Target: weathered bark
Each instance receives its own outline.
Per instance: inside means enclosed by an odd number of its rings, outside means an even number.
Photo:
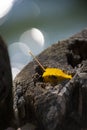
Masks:
[[[86,29],[81,32],[64,41],[60,41],[56,44],[54,44],[50,47],[48,48],[39,55],[37,57],[41,63],[45,67],[53,67],[60,68],[73,75],[73,78],[69,81],[65,81],[58,84],[53,85],[50,83],[44,83],[42,77],[41,78],[42,72],[42,71],[35,61],[29,63],[18,75],[15,79],[14,82],[14,109],[16,114],[18,114],[19,121],[20,125],[24,122],[34,122],[40,129],[41,130],[67,130],[75,130],[86,129],[87,127],[86,123],[87,121],[87,69],[87,31]]]
[[[13,105],[12,90],[12,80],[11,71],[9,58],[6,44],[4,42],[1,36],[0,37],[0,130],[4,130],[6,128],[10,125],[12,125],[9,123],[13,123],[11,121],[13,118]]]

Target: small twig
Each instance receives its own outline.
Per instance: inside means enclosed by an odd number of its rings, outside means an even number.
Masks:
[[[30,50],[29,53],[35,60],[43,70],[44,72],[45,70],[45,69],[42,65],[34,55]]]

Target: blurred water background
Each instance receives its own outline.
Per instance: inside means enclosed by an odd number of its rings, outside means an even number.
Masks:
[[[0,0],[0,33],[5,40],[8,46],[9,53],[11,62],[13,77],[13,79],[20,70],[32,59],[28,52],[29,49],[32,50],[35,55],[39,54],[39,53],[52,44],[69,37],[70,36],[78,32],[87,27],[87,1],[85,0]]]

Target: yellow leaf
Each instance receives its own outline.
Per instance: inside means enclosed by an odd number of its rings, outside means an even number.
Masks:
[[[45,82],[55,83],[63,81],[67,79],[72,79],[72,75],[69,75],[65,73],[60,69],[56,68],[46,68],[46,70],[34,55],[30,50],[29,52],[31,56],[32,56],[42,69],[44,72],[42,76],[42,78],[43,78]]]
[[[42,76],[45,82],[52,82],[50,83],[62,82],[64,80],[68,79],[72,79],[72,75],[69,75],[65,73],[60,69],[54,68],[46,68],[45,71]]]

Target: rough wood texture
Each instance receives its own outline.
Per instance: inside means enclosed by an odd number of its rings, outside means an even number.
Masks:
[[[10,125],[12,125],[9,123],[13,123],[11,121],[13,118],[13,106],[12,91],[12,80],[11,71],[9,58],[6,44],[4,42],[1,36],[0,37],[0,130],[3,130]]]
[[[16,117],[19,119],[19,123],[20,125],[26,122],[32,122],[41,130],[72,130],[79,130],[86,129],[87,127],[86,123],[87,121],[87,86],[87,31],[86,29],[81,32],[75,35],[70,38],[63,41],[59,41],[57,44],[53,44],[52,46],[48,48],[39,55],[37,57],[41,63],[45,67],[53,67],[60,68],[64,70],[68,73],[71,73],[73,76],[72,80],[68,81],[65,81],[58,84],[53,85],[49,83],[44,83],[42,77],[41,78],[42,72],[42,71],[35,61],[30,62],[18,75],[15,79],[13,84],[14,88],[13,93],[14,91],[14,108]]]

